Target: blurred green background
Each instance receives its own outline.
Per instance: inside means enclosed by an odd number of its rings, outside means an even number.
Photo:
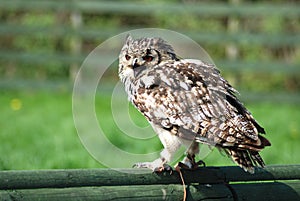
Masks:
[[[186,35],[199,43],[210,55],[226,79],[241,92],[241,98],[254,116],[266,130],[272,145],[261,152],[266,164],[285,164],[300,163],[300,112],[300,2],[289,0],[259,1],[255,0],[199,1],[195,0],[141,1],[120,0],[116,1],[103,1],[89,0],[85,1],[49,0],[34,1],[30,0],[0,0],[0,103],[1,107],[0,122],[0,170],[22,169],[79,168],[94,168],[104,166],[92,158],[81,143],[74,126],[72,112],[72,88],[75,77],[85,57],[104,40],[122,32],[138,28],[161,28],[170,29]],[[115,124],[110,111],[110,93],[118,80],[116,64],[105,75],[107,95],[96,95],[96,107],[99,115],[105,115],[107,118],[101,122],[114,144],[124,148],[131,147],[132,152],[147,151],[145,147],[126,143],[122,137],[122,133]],[[234,165],[229,159],[220,155],[216,149],[205,160],[208,165]],[[132,118],[138,123],[145,124],[136,111],[131,109]],[[162,148],[159,140],[154,140],[152,147]]]

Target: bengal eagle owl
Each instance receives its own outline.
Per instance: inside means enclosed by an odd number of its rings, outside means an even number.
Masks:
[[[246,171],[254,173],[254,166],[259,166],[264,167],[264,163],[259,153],[265,146],[270,146],[270,142],[267,139],[260,135],[265,133],[264,129],[258,124],[251,114],[243,105],[236,96],[237,91],[222,77],[214,65],[203,62],[199,60],[180,59],[169,44],[161,38],[146,38],[134,39],[130,36],[128,36],[119,56],[119,77],[124,84],[129,100],[147,119],[157,134],[164,147],[159,158],[152,162],[142,162],[135,165],[136,167],[145,168],[150,168],[154,171],[162,171],[167,163],[169,163],[177,150],[183,145],[187,145],[187,155],[183,160],[181,164],[189,168],[196,167],[195,156],[199,151],[199,142],[206,144],[215,146],[224,151],[241,167]]]

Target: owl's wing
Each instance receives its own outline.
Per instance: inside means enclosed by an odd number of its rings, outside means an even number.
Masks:
[[[151,123],[162,126],[165,129],[170,130],[173,134],[185,139],[198,141],[209,144],[218,145],[222,147],[235,147],[239,149],[258,151],[270,143],[258,133],[265,133],[264,129],[255,121],[251,114],[235,96],[236,91],[225,79],[221,77],[220,72],[212,65],[204,63],[198,60],[181,60],[162,63],[152,69],[148,70],[144,76],[140,78],[139,88],[134,103],[137,107]]]

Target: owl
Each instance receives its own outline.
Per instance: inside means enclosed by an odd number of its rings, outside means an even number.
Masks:
[[[199,164],[195,161],[195,157],[199,152],[199,143],[217,147],[220,151],[224,152],[237,164],[246,171],[253,173],[255,166],[264,167],[264,162],[259,153],[266,146],[271,146],[270,142],[260,134],[265,134],[264,128],[260,126],[250,113],[236,96],[237,92],[220,74],[219,70],[213,65],[200,60],[182,59],[177,55],[172,47],[164,40],[158,37],[134,39],[128,35],[119,55],[119,75],[120,79],[123,84],[129,100],[146,118],[158,136],[164,148],[160,154],[159,158],[151,162],[140,162],[133,165],[138,168],[149,168],[156,172],[164,171],[179,148],[183,145],[187,148],[186,155],[179,166],[194,169]]]

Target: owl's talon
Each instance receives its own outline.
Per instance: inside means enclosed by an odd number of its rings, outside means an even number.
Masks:
[[[158,173],[160,173],[164,171],[164,167],[157,167],[153,169],[153,172]]]
[[[204,161],[202,160],[198,160],[200,161],[196,162],[197,167],[203,166],[201,167],[206,167],[206,165]]]
[[[157,173],[161,173],[166,172],[170,173],[170,176],[173,172],[173,170],[171,166],[167,164],[163,164],[163,166],[158,167],[154,168],[153,172]]]
[[[200,166],[205,167],[206,167],[206,165],[204,161],[202,160],[197,161],[199,162],[195,162],[194,157],[193,160],[186,161],[182,162],[177,162],[179,163],[175,166],[176,168],[179,167],[181,169],[185,169],[194,170],[200,167]],[[188,159],[190,158],[188,157],[187,157]]]
[[[170,165],[166,164],[163,164],[163,170],[160,172],[168,172],[171,176],[173,173],[173,169]]]
[[[181,162],[178,162],[176,166],[175,165],[175,169],[179,169],[177,168],[182,169],[191,169],[189,166]]]

